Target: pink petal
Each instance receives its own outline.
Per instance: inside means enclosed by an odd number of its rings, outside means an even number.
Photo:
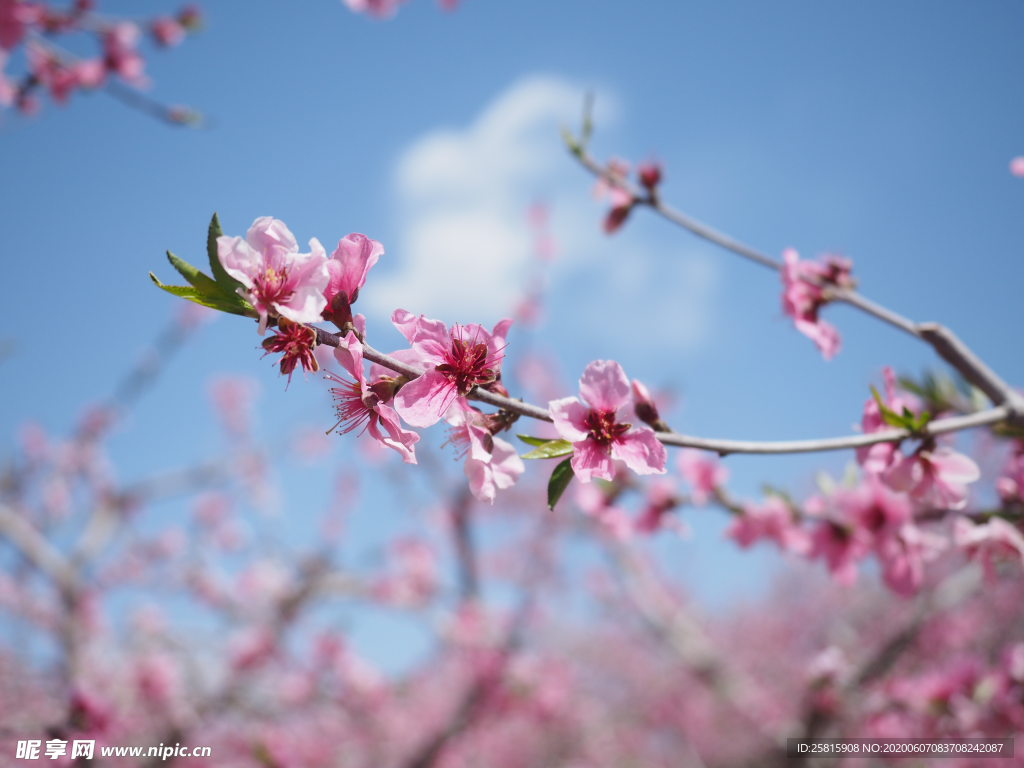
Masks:
[[[331,277],[325,292],[328,302],[340,292],[344,294],[346,299],[351,303],[353,294],[364,285],[369,270],[384,252],[383,244],[358,233],[352,233],[341,239],[327,264]]]
[[[379,443],[395,450],[401,455],[404,462],[408,464],[417,464],[413,446],[419,439],[419,435],[415,432],[403,429],[400,424],[398,416],[392,408],[383,404],[378,404],[374,409],[380,418],[380,422],[388,433],[389,438],[383,438],[372,419],[369,426],[370,433]]]
[[[278,304],[274,306],[280,314],[295,322],[315,322],[321,319],[321,314],[326,305],[326,300],[323,293],[329,279],[326,265],[327,261],[326,252],[317,239],[313,237],[310,241],[311,252],[307,254],[293,254],[289,261],[289,276],[288,285],[293,289],[293,294],[285,304]]]
[[[611,447],[612,458],[624,461],[629,468],[640,475],[665,473],[665,464],[667,460],[667,452],[664,446],[660,443],[651,429],[644,427],[639,427],[627,433],[613,443]]]
[[[494,446],[491,457],[491,464],[494,474],[495,485],[502,490],[512,487],[525,471],[525,465],[513,446],[500,438],[493,437]]]
[[[629,381],[621,366],[615,361],[598,360],[592,362],[586,367],[579,384],[581,396],[594,410],[616,412],[629,402],[631,389]]]
[[[354,378],[358,381],[361,386],[365,384],[363,369],[363,346],[351,330],[334,351],[334,356],[341,366]]]
[[[571,461],[571,465],[577,478],[582,482],[589,482],[594,477],[610,480],[614,479],[614,469],[612,459],[597,442],[592,439],[588,438],[580,442],[573,442],[574,452]]]
[[[586,418],[590,410],[575,397],[568,397],[549,402],[549,410],[556,428],[562,438],[573,443],[587,439],[589,431],[586,425]]]
[[[261,254],[255,251],[240,237],[221,236],[217,238],[218,257],[222,265],[229,275],[240,282],[247,288],[253,288],[253,276],[262,271],[262,259]]]
[[[927,458],[942,481],[947,483],[966,484],[977,481],[980,477],[980,470],[977,464],[970,458],[954,451],[950,448],[943,446],[931,452]]]
[[[448,380],[444,375],[433,371],[428,371],[420,377],[404,385],[394,398],[395,409],[410,426],[425,428],[431,426],[441,420],[457,395],[456,385]]]
[[[884,482],[894,490],[902,492],[910,492],[922,481],[924,472],[919,457],[913,456],[912,457],[899,459],[884,475]]]
[[[841,339],[837,330],[831,324],[819,319],[813,322],[801,319],[795,319],[794,324],[797,329],[815,343],[825,360],[830,360],[841,350]]]
[[[267,216],[257,218],[247,232],[246,241],[250,247],[261,253],[274,249],[279,249],[290,252],[298,252],[297,242],[294,236],[282,221]]]
[[[464,473],[468,480],[471,492],[476,499],[490,503],[494,501],[497,489],[492,470],[488,462],[478,460],[469,456],[464,463]]]
[[[488,352],[492,355],[502,354],[503,350],[507,343],[506,339],[509,328],[513,323],[513,319],[505,318],[496,323],[491,333],[491,337],[488,343]]]
[[[445,324],[441,321],[428,319],[421,315],[417,317],[402,308],[394,311],[391,318],[394,325],[405,337],[411,345],[428,341],[433,341],[443,349],[447,348],[449,344],[449,335]]]

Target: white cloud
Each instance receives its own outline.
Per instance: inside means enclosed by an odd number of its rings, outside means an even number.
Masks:
[[[672,264],[665,263],[659,276],[651,259],[640,252],[635,240],[627,247],[621,234],[609,240],[598,229],[603,210],[589,198],[589,178],[571,160],[558,134],[561,125],[577,128],[585,90],[557,77],[535,76],[520,80],[504,91],[466,128],[438,130],[418,139],[402,153],[395,172],[399,225],[397,247],[388,249],[395,271],[374,277],[374,291],[365,293],[373,308],[384,313],[400,307],[450,322],[492,322],[510,313],[523,289],[527,271],[534,257],[526,213],[530,204],[541,199],[549,206],[558,255],[552,290],[557,295],[580,270],[603,273],[607,295],[628,293],[648,303],[664,294],[666,276],[674,283],[673,304],[687,307],[687,331],[673,333],[673,348],[682,349],[698,344],[703,335],[705,309],[715,283],[715,272],[700,252],[678,256],[681,233],[665,231],[672,243]],[[596,124],[605,132],[614,122],[614,100],[602,92],[597,101]],[[637,281],[648,280],[646,291]]]
[[[439,130],[417,140],[402,154],[395,174],[401,220],[397,259],[400,269],[374,285],[373,298],[383,308],[402,307],[451,321],[493,320],[512,307],[521,290],[525,266],[532,260],[531,241],[525,220],[529,204],[541,197],[550,203],[572,191],[573,171],[559,137],[559,126],[578,123],[584,90],[558,79],[538,76],[520,81],[498,96],[466,130]],[[585,182],[577,170],[574,191],[578,198]]]

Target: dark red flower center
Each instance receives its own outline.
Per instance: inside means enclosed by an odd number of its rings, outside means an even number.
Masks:
[[[284,304],[292,298],[294,291],[288,284],[288,267],[284,266],[279,271],[272,267],[267,267],[263,273],[254,277],[254,293],[258,295],[264,304]]]
[[[495,381],[496,375],[492,367],[497,360],[489,357],[486,343],[473,341],[468,343],[457,337],[458,325],[453,330],[453,338],[449,347],[445,352],[444,363],[436,366],[436,370],[444,375],[457,386],[459,395],[466,395],[474,386]]]
[[[616,413],[612,411],[599,411],[591,409],[585,419],[585,425],[592,438],[605,448],[609,447],[632,427],[631,423],[617,422]]]
[[[302,324],[290,322],[286,319],[282,319],[276,334],[261,343],[267,354],[279,352],[284,355],[278,361],[282,375],[288,375],[290,384],[291,376],[297,365],[301,364],[304,371],[319,371],[319,366],[313,354],[316,338],[316,334],[313,329]]]

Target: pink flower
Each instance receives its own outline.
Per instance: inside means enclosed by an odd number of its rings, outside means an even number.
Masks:
[[[908,493],[913,500],[938,509],[961,509],[966,505],[967,485],[980,479],[980,471],[976,463],[967,456],[957,453],[945,446],[930,450],[922,446],[910,457],[898,459],[884,475],[884,482],[894,490]]]
[[[635,414],[642,421],[657,431],[670,431],[668,426],[660,417],[656,403],[644,384],[635,378],[632,382],[632,394]]]
[[[330,279],[324,293],[327,304],[323,316],[345,331],[345,323],[351,322],[351,305],[357,300],[359,292],[365,283],[366,277],[369,270],[384,252],[382,244],[359,233],[352,233],[341,239],[327,263]]]
[[[660,183],[662,179],[662,164],[656,161],[648,161],[638,165],[637,170],[637,176],[642,186],[652,193]]]
[[[458,456],[465,457],[464,472],[469,481],[471,491],[477,500],[493,503],[497,490],[510,488],[525,470],[523,462],[512,445],[492,434],[485,415],[470,406],[464,398],[459,397],[448,411],[446,420],[451,426],[448,432],[448,442],[455,446]]]
[[[630,193],[623,188],[630,169],[629,163],[612,157],[607,164],[607,173],[599,177],[593,188],[592,193],[595,199],[602,199],[607,196],[610,200],[611,207],[603,222],[603,229],[606,234],[613,234],[624,223],[636,202]]]
[[[831,286],[846,288],[854,285],[849,273],[853,264],[848,260],[830,255],[820,262],[800,261],[795,249],[786,249],[783,253],[783,263],[780,273],[783,284],[782,304],[784,313],[793,319],[795,327],[814,342],[826,360],[831,359],[840,349],[840,338],[835,328],[817,317],[819,310],[828,300],[822,288]]]
[[[311,327],[298,323],[293,323],[286,318],[281,318],[276,335],[263,340],[262,345],[267,354],[281,352],[282,356],[278,361],[282,375],[287,375],[289,385],[294,369],[300,364],[304,371],[315,372],[320,369],[313,352],[316,342],[316,331]]]
[[[103,61],[99,59],[90,59],[77,62],[74,66],[74,70],[78,84],[81,88],[94,89],[99,87],[104,83],[106,76],[106,70]]]
[[[43,7],[35,3],[25,2],[18,0],[0,0],[0,49],[12,50],[21,42],[27,27],[40,22],[44,11]]]
[[[878,443],[856,449],[857,461],[866,473],[874,475],[882,475],[898,458],[898,443]],[[905,407],[913,411],[912,402],[907,399],[897,396],[895,375],[891,367],[886,366],[882,370],[887,407],[900,415]],[[866,400],[863,409],[861,427],[865,434],[886,430],[890,428],[883,419],[877,402],[873,397]]]
[[[923,564],[932,559],[948,545],[948,541],[941,536],[924,530],[909,522],[879,538],[876,547],[876,553],[882,569],[882,577],[887,586],[901,596],[910,597],[918,591],[923,581]]]
[[[594,476],[610,481],[614,475],[613,460],[620,459],[636,474],[663,474],[668,453],[649,427],[632,428],[631,424],[620,420],[619,411],[630,403],[630,383],[620,365],[613,361],[597,360],[588,365],[579,381],[580,395],[584,402],[572,397],[551,401],[549,407],[555,426],[562,438],[573,443],[574,451],[571,464],[576,476],[582,482],[589,482]]]
[[[654,533],[664,528],[673,527],[679,530],[680,526],[677,524],[673,526],[668,513],[677,506],[677,502],[674,484],[670,481],[662,479],[657,479],[650,484],[645,499],[645,505],[633,526],[636,531],[642,533]]]
[[[833,505],[843,519],[867,532],[872,539],[891,533],[912,520],[912,510],[907,498],[890,493],[874,476],[868,476],[867,480],[856,488],[837,491],[831,498]]]
[[[361,426],[381,445],[397,450],[406,464],[417,464],[413,445],[420,439],[417,433],[403,429],[394,410],[387,404],[394,395],[395,381],[383,379],[372,385],[366,385],[363,369],[363,347],[351,330],[335,351],[336,359],[355,381],[347,381],[327,372],[326,376],[342,386],[331,390],[336,402],[336,408],[339,419],[333,430],[344,424],[341,434],[346,434]],[[380,425],[384,427],[387,437],[380,432]]]
[[[30,72],[37,82],[48,89],[53,100],[59,104],[64,104],[76,87],[95,87],[96,69],[94,61],[85,61],[69,65],[57,58],[43,47],[30,42],[26,46],[26,55]],[[101,65],[98,76],[100,83],[106,74]]]
[[[635,201],[631,194],[618,187],[611,187],[609,195],[611,207],[602,224],[603,231],[607,234],[612,234],[620,228],[626,220],[634,207]]]
[[[427,369],[423,375],[403,386],[395,398],[395,408],[405,421],[415,427],[429,427],[443,418],[456,397],[465,395],[476,386],[486,386],[498,382],[506,334],[512,322],[509,318],[499,321],[491,333],[475,323],[463,326],[453,325],[450,332],[443,322],[415,316],[402,308],[392,313],[392,322],[409,342],[413,350]]]
[[[762,538],[774,540],[782,549],[804,555],[811,551],[811,541],[806,531],[798,525],[793,512],[783,499],[776,496],[769,496],[761,506],[753,504],[744,504],[743,514],[735,518],[726,529],[725,536],[735,539],[740,546],[746,548]]]
[[[1024,537],[1020,530],[1002,518],[993,517],[983,524],[976,524],[967,518],[959,516],[954,524],[954,543],[959,547],[965,549],[970,557],[980,557],[987,576],[993,581],[995,577],[994,560],[1009,557],[1020,558],[1024,565]]]
[[[1012,159],[1009,165],[1009,167],[1011,174],[1017,177],[1024,177],[1024,156],[1019,156]]]
[[[139,28],[131,22],[122,21],[114,24],[107,30],[103,37],[104,57],[105,64],[108,70],[115,73],[128,82],[138,85],[144,84],[145,80],[143,73],[145,62],[136,49],[141,35]]]
[[[308,323],[318,321],[326,304],[323,292],[329,280],[326,252],[316,238],[309,240],[310,254],[300,254],[294,237],[283,222],[269,217],[259,217],[251,226],[245,238],[222,236],[218,238],[218,254],[221,264],[230,276],[241,282],[244,288],[239,291],[253,306],[260,316],[259,333],[265,333],[269,316],[281,316],[297,323]]]
[[[176,46],[182,42],[186,35],[186,30],[179,21],[173,18],[165,16],[161,16],[152,21],[150,28],[151,33],[158,44],[165,47],[172,47]]]
[[[351,10],[355,12],[363,12],[375,17],[384,19],[394,16],[397,11],[399,3],[405,0],[343,0],[344,4]]]
[[[702,506],[715,494],[715,490],[727,482],[729,474],[728,469],[721,464],[716,457],[693,450],[684,450],[679,455],[677,462],[677,467],[680,473],[689,484],[691,489],[690,498],[695,505]]]
[[[813,556],[823,556],[835,578],[846,585],[852,583],[856,575],[856,562],[873,550],[878,557],[884,582],[899,595],[908,596],[916,592],[923,580],[923,564],[944,546],[945,540],[913,526],[911,506],[907,498],[890,493],[874,475],[868,475],[868,480],[856,488],[837,491],[827,500],[830,517],[815,531]]]
[[[857,580],[857,562],[865,557],[870,550],[871,539],[862,528],[835,520],[822,520],[811,532],[811,558],[822,557],[834,579],[845,587],[852,585]]]

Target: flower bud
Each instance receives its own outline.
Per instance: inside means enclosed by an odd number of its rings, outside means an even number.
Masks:
[[[662,174],[661,165],[656,162],[648,162],[640,164],[637,168],[637,174],[641,184],[645,188],[649,191],[653,192],[660,182],[662,178]]]
[[[655,403],[646,387],[639,380],[633,379],[632,384],[632,389],[635,413],[640,420],[652,427],[655,431],[670,432],[671,430],[665,422],[661,420]]]
[[[379,403],[386,404],[392,400],[395,394],[403,385],[410,380],[404,374],[394,378],[386,376],[381,376],[378,381],[372,384],[367,388],[378,398]]]

